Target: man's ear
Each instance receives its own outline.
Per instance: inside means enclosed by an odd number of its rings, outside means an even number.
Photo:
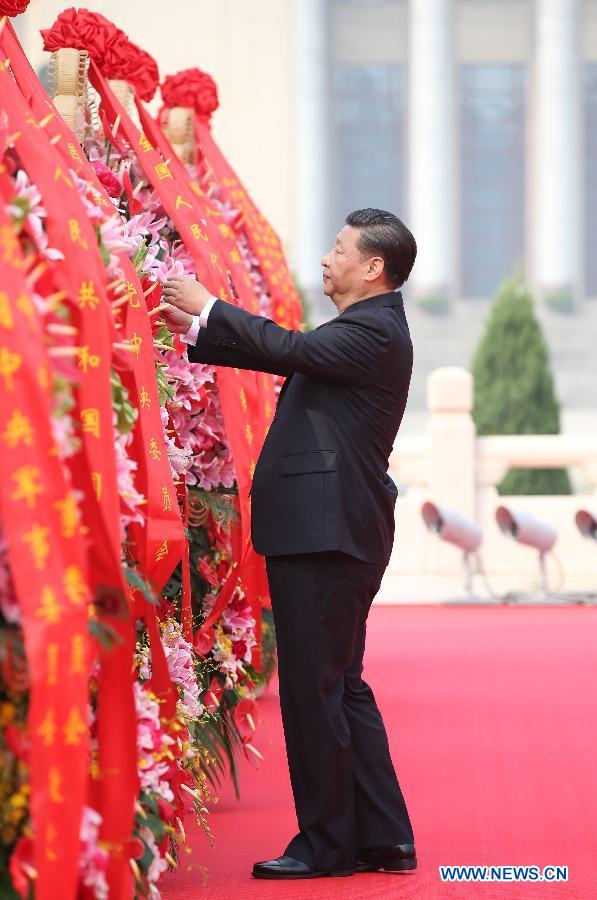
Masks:
[[[373,257],[368,260],[367,270],[364,277],[366,281],[374,281],[378,278],[383,275],[384,269],[384,261],[382,257]]]

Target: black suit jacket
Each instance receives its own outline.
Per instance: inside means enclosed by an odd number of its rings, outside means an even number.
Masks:
[[[278,399],[276,412],[256,466],[252,488],[252,539],[257,553],[270,556],[330,550],[338,550],[372,563],[387,565],[393,542],[396,487],[387,473],[389,456],[405,409],[413,361],[412,345],[400,292],[390,292],[358,302],[332,320],[307,333],[286,330],[265,317],[255,316],[221,300],[213,304],[206,327],[200,330],[196,346],[189,345],[188,354],[191,361],[263,371],[288,376]]]

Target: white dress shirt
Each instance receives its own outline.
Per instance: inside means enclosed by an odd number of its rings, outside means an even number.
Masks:
[[[201,313],[202,314],[192,316],[192,323],[189,329],[186,333],[181,335],[181,338],[184,342],[195,345],[196,344],[200,327],[206,327],[210,311],[217,299],[218,298],[212,297],[207,301]]]

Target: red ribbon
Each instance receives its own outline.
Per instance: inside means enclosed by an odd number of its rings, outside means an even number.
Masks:
[[[198,278],[214,295],[225,299],[229,298],[227,283],[229,276],[218,243],[210,241],[207,218],[203,219],[194,196],[188,189],[188,181],[179,181],[175,168],[165,161],[146,135],[138,130],[110,88],[93,60],[90,66],[90,79],[100,96],[109,121],[114,123],[118,117],[119,127],[137,154],[145,175],[152,185],[186,245],[195,265]],[[229,600],[239,575],[244,569],[253,552],[250,537],[250,520],[248,497],[254,466],[266,432],[263,407],[257,403],[261,395],[256,374],[237,370],[218,368],[218,383],[222,408],[227,434],[235,464],[239,489],[243,535],[242,555],[218,597],[215,609],[218,616]],[[256,607],[260,600],[254,592],[252,569],[247,569],[249,583],[245,585],[247,593],[251,592]],[[260,610],[255,609],[256,619],[260,619]],[[200,630],[210,626],[203,623]],[[254,659],[259,664],[257,651]]]
[[[257,207],[216,143],[207,123],[195,116],[195,132],[197,144],[217,183],[221,188],[226,199],[243,213],[245,230],[251,248],[259,261],[262,275],[267,285],[272,301],[275,320],[285,327],[295,330],[300,328],[302,317],[302,309],[299,295],[288,267],[281,242],[277,234]]]
[[[124,307],[125,333],[139,348],[139,353],[126,354],[123,380],[128,388],[130,399],[139,412],[133,431],[133,447],[138,463],[138,486],[148,501],[144,525],[133,524],[129,526],[141,563],[141,572],[158,594],[181,559],[187,544],[183,529],[162,429],[155,373],[152,334],[142,289],[134,267],[122,251],[118,256],[120,267],[124,274],[127,302]],[[96,188],[98,202],[111,211],[113,207],[106,190],[94,167],[80,149],[75,137],[61,117],[55,114],[46,126],[47,133],[55,140],[66,164]],[[55,110],[24,54],[13,32],[10,28],[5,38],[10,42],[11,65],[21,87],[28,95],[36,112],[45,117],[48,109]],[[168,717],[174,715],[177,693],[169,677],[162,642],[156,640],[157,630],[152,621],[148,624],[152,654],[156,661],[152,682],[153,691],[165,702],[164,712]],[[136,611],[147,622],[157,617],[154,605],[142,600],[135,603]],[[183,599],[190,607],[190,598]]]
[[[28,728],[31,747],[28,760],[31,791],[31,816],[36,837],[34,861],[37,874],[36,891],[40,897],[59,896],[74,900],[78,891],[81,816],[87,789],[89,748],[87,718],[89,662],[88,605],[90,594],[86,558],[71,485],[52,439],[50,397],[47,380],[50,370],[38,319],[26,285],[24,261],[5,205],[11,198],[8,179],[3,179],[0,209],[0,437],[2,460],[0,471],[0,516],[7,542],[11,571],[21,609],[29,673],[29,705]]]
[[[0,70],[3,105],[14,130],[14,144],[27,171],[44,198],[49,242],[64,253],[65,261],[55,266],[56,283],[68,296],[74,323],[78,328],[80,380],[76,390],[74,416],[81,437],[81,450],[67,460],[75,487],[83,492],[82,512],[89,539],[89,569],[93,595],[102,617],[116,633],[119,640],[109,651],[101,648],[101,679],[98,687],[97,714],[99,750],[99,779],[96,785],[98,808],[103,817],[101,837],[112,849],[108,874],[115,897],[130,897],[131,885],[126,849],[131,834],[138,779],[137,773],[135,712],[132,685],[132,667],[135,642],[120,561],[119,508],[113,436],[110,367],[113,333],[105,283],[105,270],[98,251],[96,236],[65,163],[23,100],[6,64]],[[11,29],[4,29],[5,40],[12,35]]]
[[[253,378],[235,368],[231,379],[231,370],[218,367],[218,381],[226,425],[236,467],[239,490],[241,522],[241,554],[238,558],[238,574],[250,603],[256,623],[257,646],[253,652],[253,663],[258,670],[260,666],[261,608],[271,606],[264,559],[255,553],[251,540],[250,525],[251,518],[249,494],[258,451],[249,452],[256,433],[259,451],[267,434],[275,405],[275,392],[272,376],[265,373],[255,374]],[[195,194],[194,202],[202,217],[210,243],[218,247],[234,286],[241,307],[256,314],[260,311],[250,277],[238,249],[234,232],[224,221],[220,211],[191,177],[156,121],[151,118],[143,104],[137,99],[137,108],[144,133],[168,160],[178,182]],[[229,601],[236,582],[236,576],[233,570],[230,583],[219,595],[210,616],[200,627],[199,632],[203,632],[215,622]],[[239,394],[241,402],[241,413],[234,404],[239,378],[243,378],[243,390]]]

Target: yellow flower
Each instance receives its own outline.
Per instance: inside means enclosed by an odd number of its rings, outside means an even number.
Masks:
[[[13,795],[10,800],[11,805],[16,808],[22,808],[27,806],[27,798],[22,791]]]
[[[0,727],[4,727],[11,722],[14,718],[16,713],[16,709],[15,705],[7,701],[0,703]]]
[[[15,809],[10,809],[7,817],[8,821],[11,825],[18,826],[22,820],[26,812],[25,810],[21,809]]]

